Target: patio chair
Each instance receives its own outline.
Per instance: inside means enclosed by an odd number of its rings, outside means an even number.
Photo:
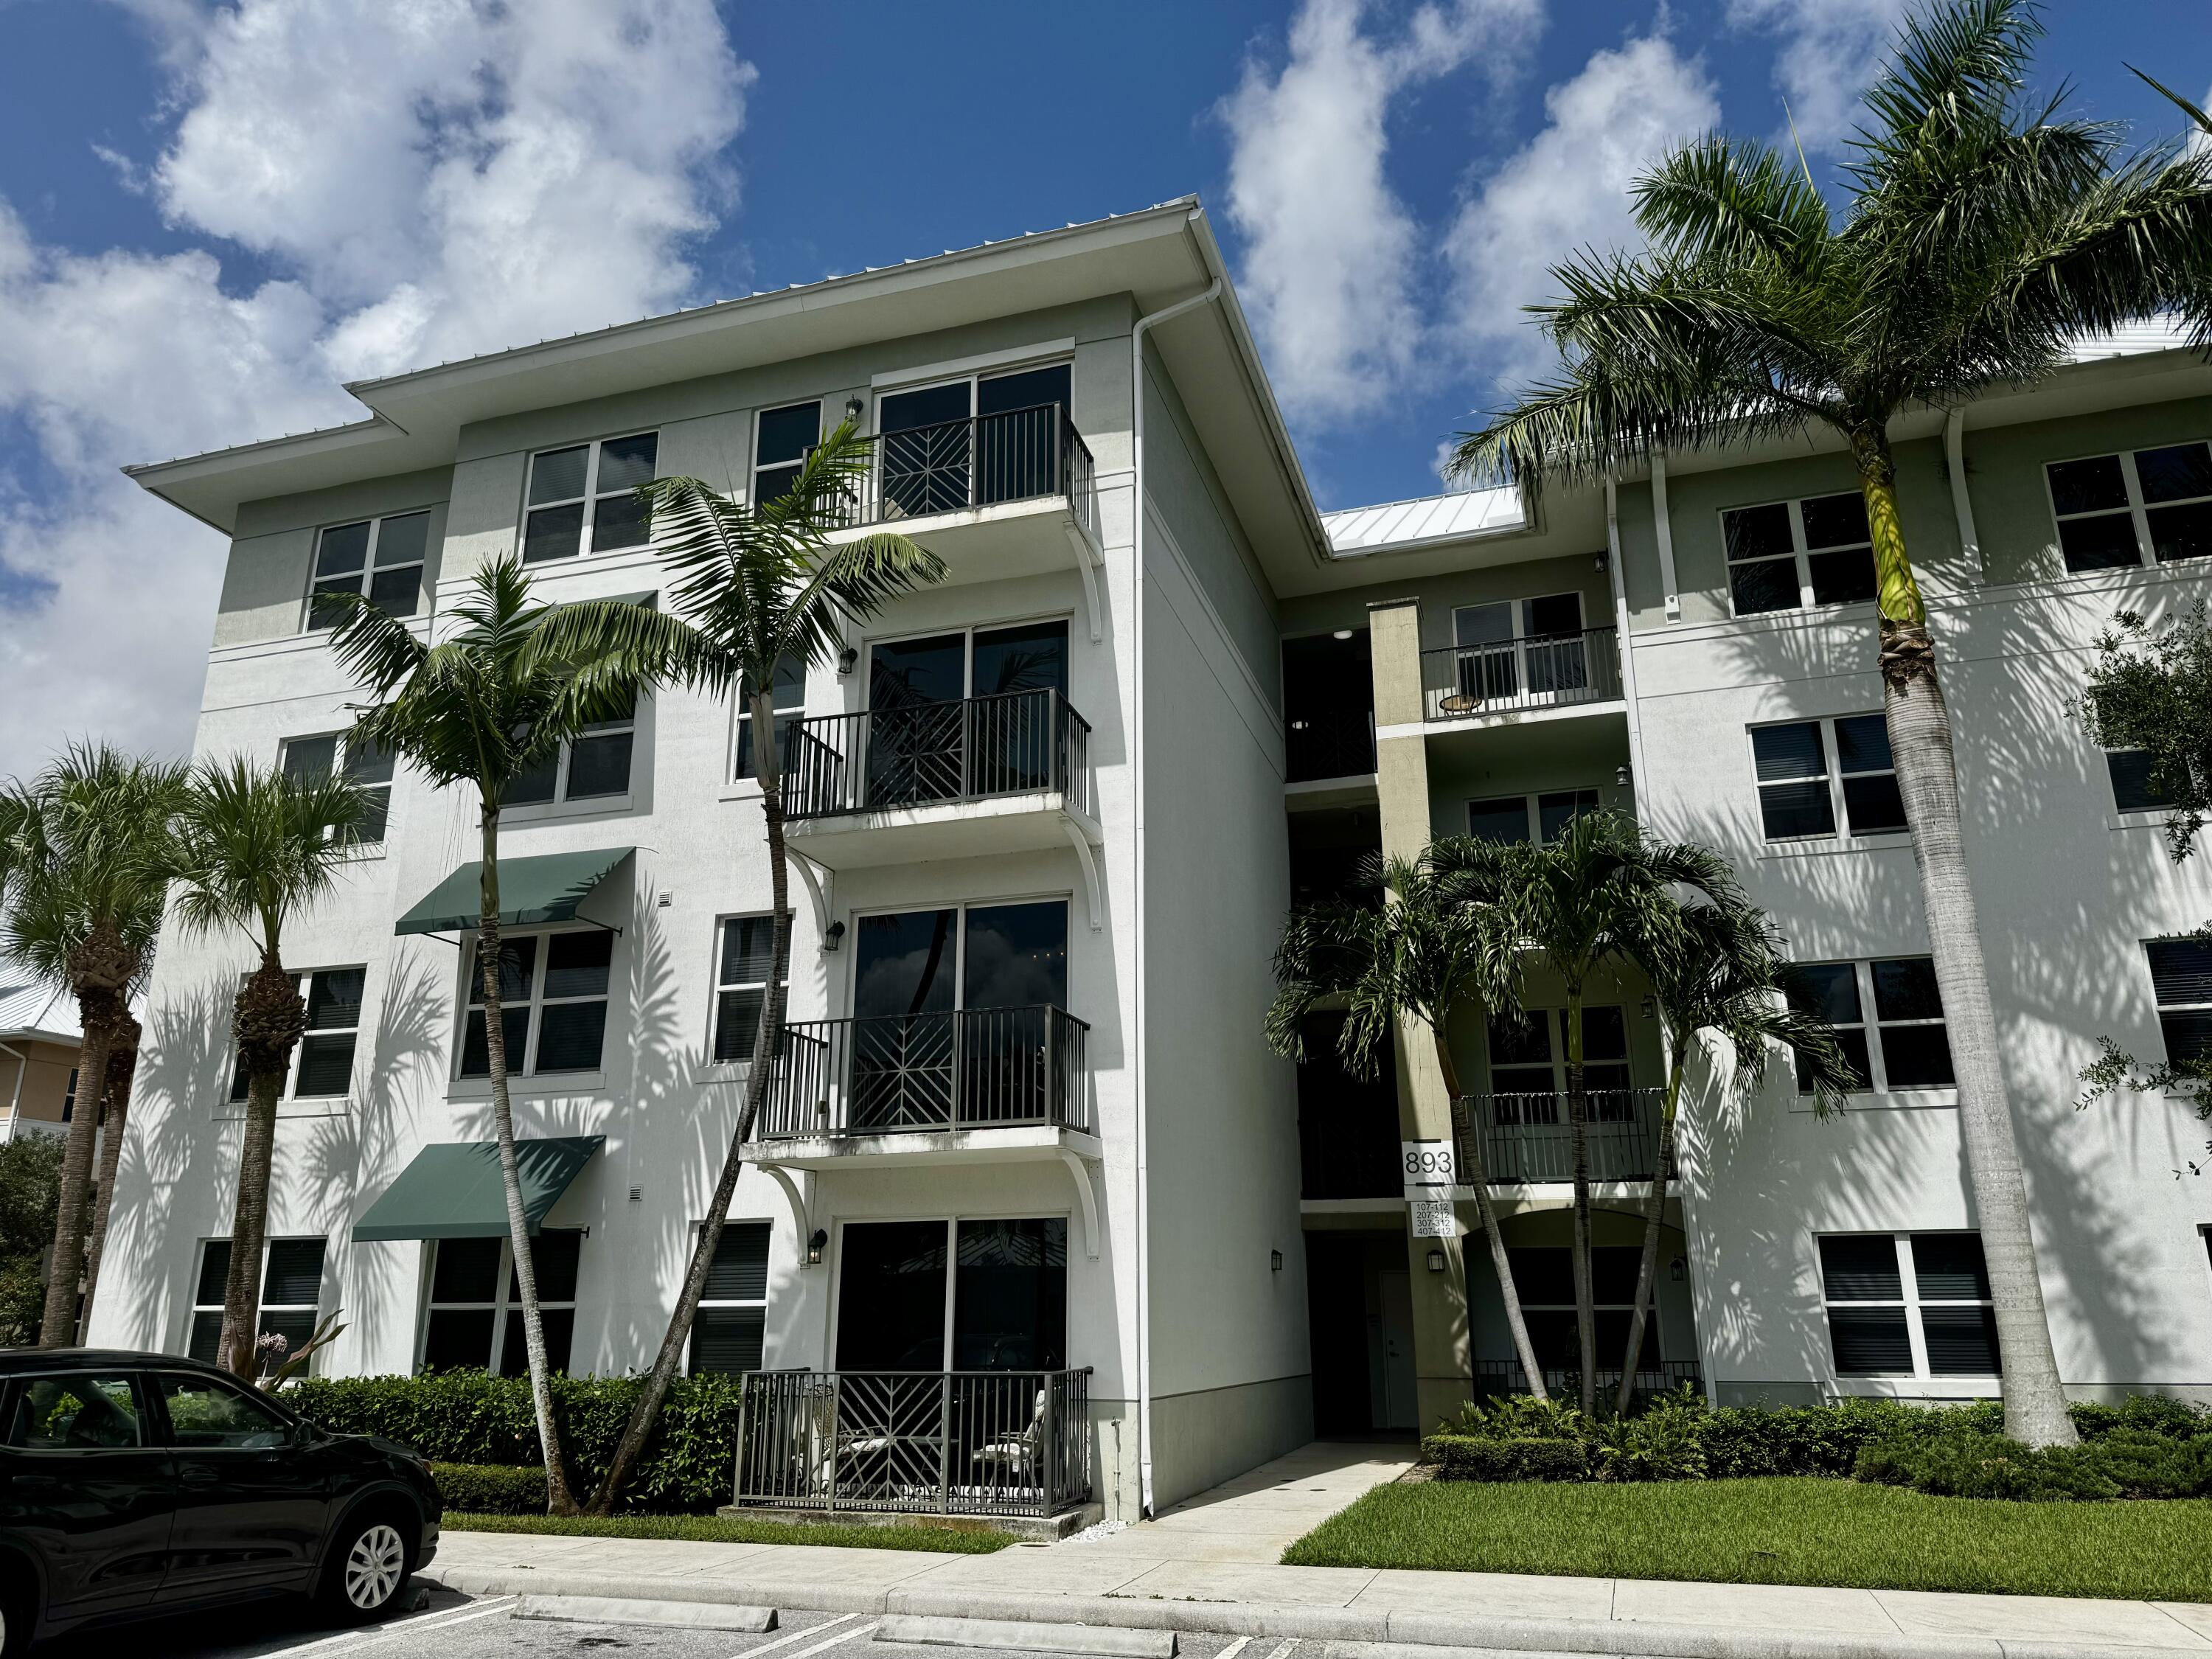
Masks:
[[[1038,1450],[1047,1401],[1046,1391],[1040,1388],[1036,1395],[1031,1419],[1024,1429],[984,1442],[971,1455],[971,1463],[980,1468],[1000,1472],[1017,1486],[1035,1486]]]

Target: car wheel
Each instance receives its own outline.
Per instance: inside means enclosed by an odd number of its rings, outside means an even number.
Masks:
[[[340,1535],[328,1566],[323,1599],[334,1614],[349,1621],[367,1621],[394,1609],[409,1577],[414,1547],[410,1536],[394,1516],[384,1512],[373,1512],[349,1522]]]
[[[28,1650],[37,1620],[36,1595],[24,1571],[18,1569],[0,1575],[0,1659],[17,1659]]]

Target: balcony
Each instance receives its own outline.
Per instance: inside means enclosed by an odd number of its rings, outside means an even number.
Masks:
[[[1603,627],[1569,633],[1531,636],[1428,650],[1421,653],[1425,716],[1429,722],[1475,722],[1486,720],[1542,719],[1594,705],[1619,704],[1623,696],[1615,628]]]
[[[799,720],[787,728],[786,805],[793,847],[831,869],[952,857],[990,856],[1054,847],[1074,839],[1085,849],[1102,840],[1092,812],[1088,754],[1089,725],[1056,690],[1031,690]]]
[[[1462,1169],[1472,1169],[1478,1150],[1488,1184],[1494,1187],[1568,1183],[1573,1180],[1573,1149],[1567,1096],[1559,1093],[1503,1093],[1462,1097],[1455,1114]],[[1650,1182],[1657,1164],[1657,1127],[1663,1103],[1662,1089],[1592,1090],[1586,1097],[1589,1178],[1597,1184]]]
[[[1076,1508],[1091,1499],[1091,1434],[1088,1395],[1089,1368],[1048,1371],[957,1372],[756,1372],[744,1376],[735,1491],[737,1505],[802,1510],[1048,1517]]]
[[[1364,708],[1350,708],[1336,711],[1292,717],[1287,723],[1285,733],[1286,783],[1293,785],[1322,781],[1370,777],[1376,768],[1372,711]]]

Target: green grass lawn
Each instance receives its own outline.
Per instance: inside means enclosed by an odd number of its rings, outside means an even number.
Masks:
[[[447,1530],[538,1534],[679,1540],[696,1541],[808,1546],[829,1545],[892,1550],[915,1550],[983,1554],[997,1552],[1017,1541],[1010,1534],[989,1529],[919,1525],[871,1526],[826,1523],[788,1524],[704,1516],[620,1516],[605,1518],[477,1514],[447,1511],[441,1520]]]
[[[1379,1486],[1294,1544],[1282,1558],[1289,1565],[1382,1567],[2212,1601],[2212,1502],[2021,1503],[1933,1497],[1907,1490],[1818,1477],[1628,1484],[1425,1482]]]

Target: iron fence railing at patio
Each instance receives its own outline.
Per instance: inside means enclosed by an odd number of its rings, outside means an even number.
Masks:
[[[870,437],[868,462],[836,518],[847,527],[889,523],[1047,497],[1064,496],[1085,532],[1097,535],[1094,462],[1087,446],[1058,404],[1048,404],[884,432]]]
[[[1090,811],[1089,726],[1058,690],[1043,689],[951,701],[921,702],[791,721],[786,738],[786,811],[793,821],[1037,793],[1060,793],[1073,811]]]
[[[1573,1180],[1573,1151],[1569,1097],[1565,1093],[1486,1093],[1462,1097],[1455,1115],[1462,1170],[1471,1170],[1475,1163],[1470,1137],[1480,1134],[1480,1163],[1489,1184],[1563,1182]],[[1654,1088],[1589,1091],[1586,1117],[1590,1178],[1601,1182],[1650,1181],[1657,1161],[1657,1126],[1664,1091]]]
[[[1326,714],[1298,716],[1289,720],[1285,734],[1287,781],[1294,782],[1370,775],[1376,769],[1372,711],[1356,708]]]
[[[1702,1389],[1701,1364],[1695,1361],[1669,1361],[1637,1368],[1632,1384],[1632,1399],[1644,1400],[1686,1386]],[[1474,1392],[1478,1399],[1530,1394],[1526,1375],[1517,1360],[1479,1360],[1474,1365]],[[1571,1401],[1579,1395],[1580,1374],[1578,1367],[1546,1367],[1543,1370],[1546,1389],[1553,1398]],[[1616,1395],[1621,1376],[1621,1367],[1596,1367],[1597,1395],[1601,1401],[1609,1403]]]
[[[1036,1126],[1084,1129],[1088,1126],[1085,1056],[1088,1024],[1056,1006],[1036,1006],[787,1023],[756,1133],[763,1139]]]
[[[1425,714],[1429,720],[1444,720],[1620,699],[1622,693],[1615,628],[1607,627],[1431,649],[1421,653]]]

